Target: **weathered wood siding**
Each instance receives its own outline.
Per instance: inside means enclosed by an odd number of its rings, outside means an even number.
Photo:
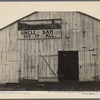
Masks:
[[[2,84],[12,82],[12,83],[19,82],[19,79],[32,79],[42,81],[58,81],[58,74],[57,76],[58,68],[58,51],[78,51],[79,57],[79,81],[99,81],[100,79],[100,36],[99,38],[100,32],[100,21],[81,13],[77,12],[39,12],[32,14],[20,20],[33,20],[54,19],[62,19],[62,38],[58,39],[48,39],[28,40],[18,40],[17,38],[18,26],[18,22],[16,22],[0,31],[0,84]]]

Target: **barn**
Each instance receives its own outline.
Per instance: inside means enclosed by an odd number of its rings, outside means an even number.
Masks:
[[[43,12],[34,12],[8,25],[1,29],[0,30],[0,84],[11,83],[18,83],[23,80],[33,80],[39,82],[50,82],[71,81],[85,82],[89,81],[92,82],[96,81],[100,81],[100,20],[89,15],[81,12],[75,11],[69,11],[71,12],[63,11],[54,12],[50,11],[45,11]]]

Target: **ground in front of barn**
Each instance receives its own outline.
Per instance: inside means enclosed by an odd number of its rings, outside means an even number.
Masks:
[[[26,82],[15,84],[10,83],[8,84],[0,85],[0,91],[100,91],[100,82],[51,82],[53,83],[49,82],[33,82],[29,81],[31,82]]]

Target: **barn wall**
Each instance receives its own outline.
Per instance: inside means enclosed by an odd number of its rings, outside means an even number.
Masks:
[[[58,12],[40,12],[38,13],[30,16],[23,20],[32,20],[37,19],[35,20],[48,19],[57,19],[61,18],[62,20],[62,38],[60,39],[50,39],[40,40],[36,40],[34,41],[38,41],[38,46],[39,46],[37,55],[38,54],[41,55],[45,55],[43,56],[39,56],[38,63],[39,64],[36,68],[40,69],[39,73],[39,77],[56,77],[58,68],[58,51],[62,50],[63,51],[71,51],[75,50],[79,51],[79,80],[82,81],[90,81],[99,80],[99,74],[98,70],[100,65],[98,62],[99,62],[98,49],[97,39],[98,37],[97,35],[99,34],[98,30],[100,26],[100,22],[92,18],[82,14],[74,12],[62,12],[64,13]],[[50,66],[56,74],[55,76],[50,70],[48,66]],[[46,62],[42,59],[46,59],[48,63],[47,65]],[[55,79],[51,80],[52,81]],[[54,54],[54,58],[53,56]],[[44,80],[46,80],[45,78]],[[32,43],[33,45],[33,42]]]
[[[25,46],[27,46],[26,48],[30,47],[33,48],[29,50],[31,50],[31,52],[29,51],[28,55],[23,55],[24,57],[27,56],[29,56],[25,58],[28,59],[30,63],[30,65],[29,64],[29,63],[28,64],[26,64],[26,68],[28,66],[28,70],[30,70],[33,72],[27,72],[28,74],[30,73],[30,75],[28,75],[26,76],[30,79],[39,79],[41,81],[57,81],[57,71],[58,61],[57,63],[58,57],[58,50],[62,50],[61,43],[61,39],[41,39],[39,40],[26,40]],[[53,19],[57,17],[60,18],[60,16],[56,15],[53,13],[45,12],[47,13],[37,13],[34,15],[32,15],[22,20],[34,20],[49,19]],[[27,62],[27,59],[26,61],[25,63],[28,63]],[[31,57],[30,59],[28,58]],[[23,40],[22,42],[24,42]],[[29,69],[29,65],[30,67]]]
[[[0,77],[0,83],[13,82],[18,82],[20,78],[21,79],[33,79],[41,81],[58,81],[57,77],[59,76],[57,75],[58,69],[58,51],[79,51],[79,80],[82,81],[96,81],[100,80],[99,75],[100,77],[100,70],[99,72],[100,66],[99,58],[100,52],[99,53],[100,47],[100,42],[99,44],[100,39],[98,35],[99,35],[100,22],[97,20],[82,14],[74,12],[40,12],[33,14],[21,20],[32,20],[53,19],[62,19],[62,38],[60,39],[49,39],[29,40],[18,40],[17,37],[17,30],[18,24],[17,22],[7,27],[0,31]]]
[[[1,75],[0,80],[0,84],[9,83],[9,82],[11,83],[15,83],[19,81],[19,66],[20,62],[19,64],[20,60],[20,48],[19,43],[16,38],[17,36],[16,37],[17,33],[16,35],[17,31],[17,28],[16,30],[17,23],[13,24],[13,25],[6,28],[0,31],[0,77]]]

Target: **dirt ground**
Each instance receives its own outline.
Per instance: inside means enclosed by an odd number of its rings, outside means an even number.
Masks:
[[[23,83],[19,84],[21,83],[17,84],[8,84],[0,85],[0,91],[100,91],[100,82],[60,82],[54,83],[56,82],[52,83],[47,82],[49,83],[44,83],[40,82],[42,83]]]

